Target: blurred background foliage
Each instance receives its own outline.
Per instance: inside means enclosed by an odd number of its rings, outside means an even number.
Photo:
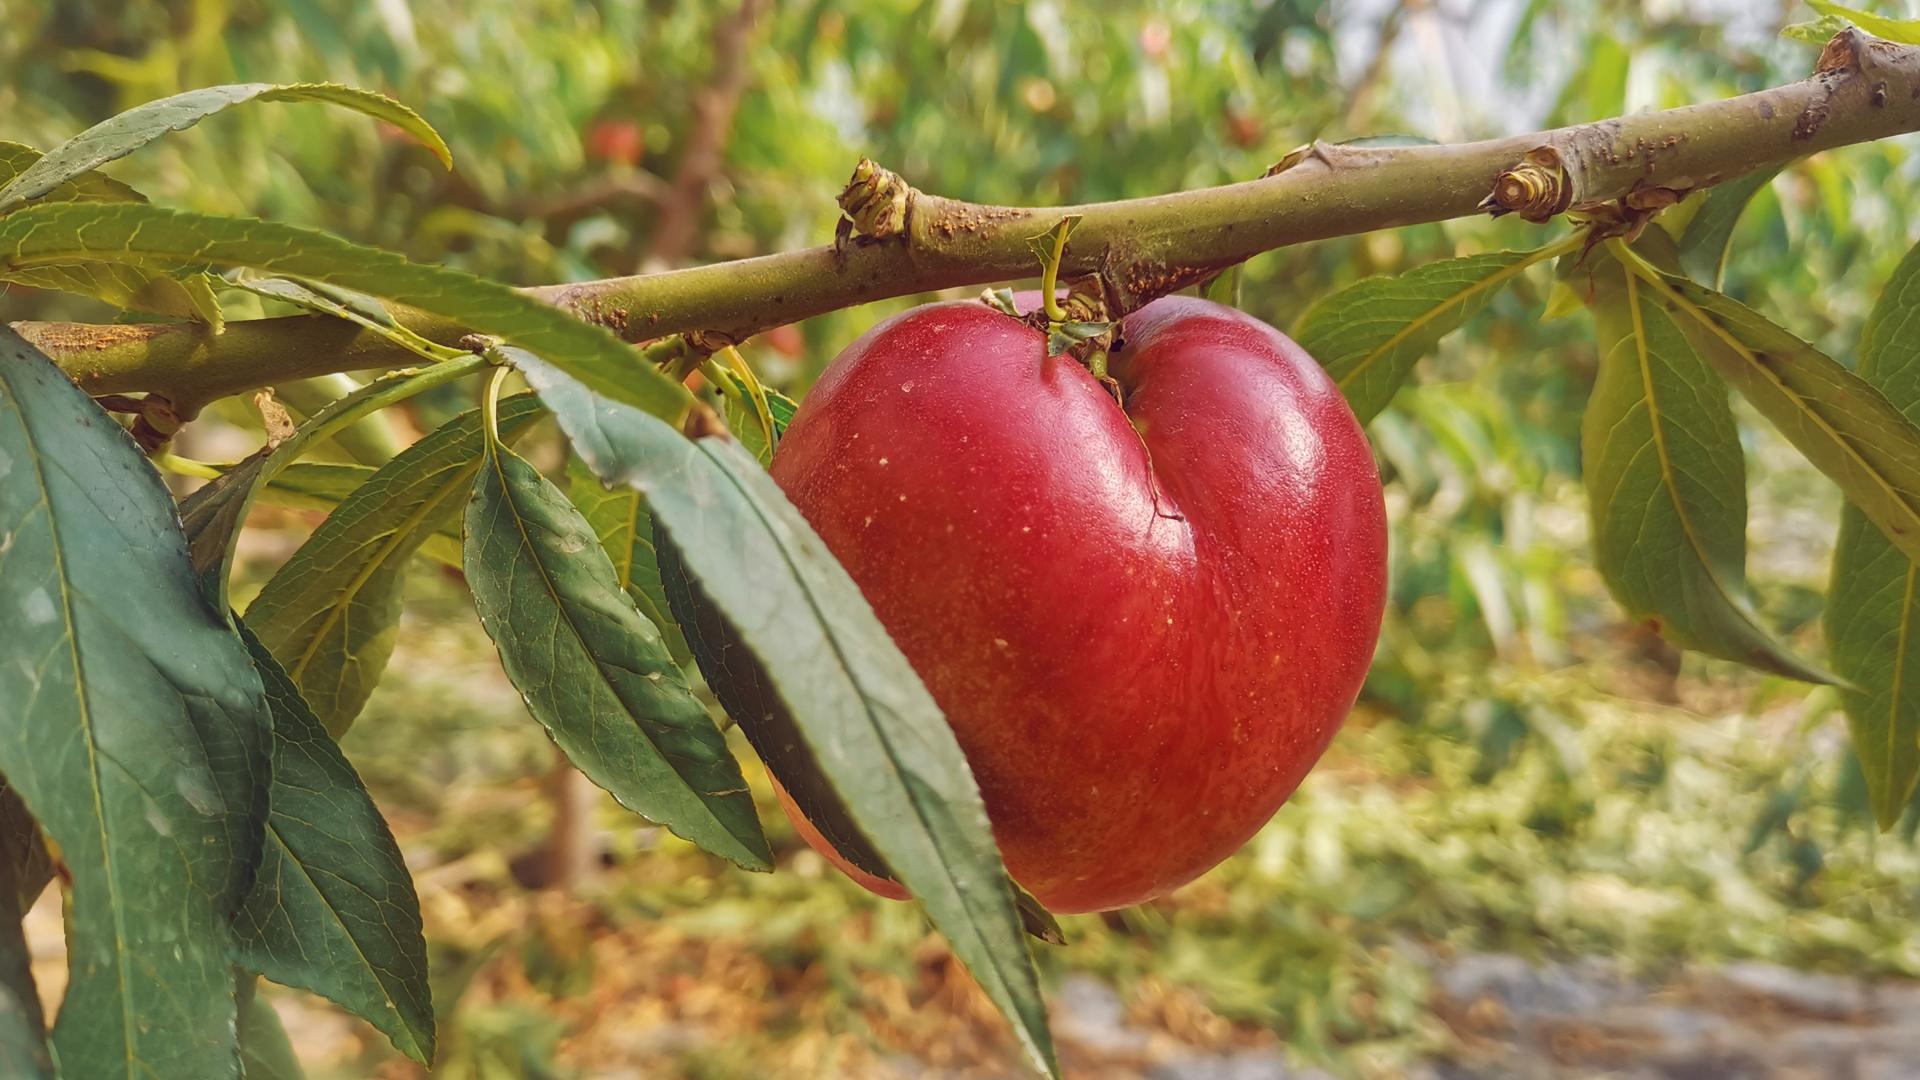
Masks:
[[[1250,178],[1301,142],[1394,133],[1463,140],[1724,96],[1804,75],[1818,47],[1779,35],[1805,8],[1750,0],[1370,0],[1065,4],[1056,0],[752,0],[750,7],[657,0],[476,0],[446,7],[395,0],[0,0],[0,135],[44,147],[124,107],[190,87],[236,81],[338,80],[385,91],[419,109],[449,138],[458,168],[444,173],[421,148],[360,118],[301,104],[236,110],[111,167],[160,204],[292,221],[519,284],[585,279],[826,242],[851,162],[868,154],[930,191],[987,202],[1048,204],[1120,198]],[[1576,433],[1596,359],[1584,316],[1544,322],[1545,269],[1445,343],[1370,430],[1384,466],[1394,538],[1392,595],[1382,650],[1355,718],[1297,797],[1237,858],[1172,898],[1134,911],[1065,920],[1072,945],[1041,957],[1056,987],[1090,975],[1111,986],[1145,1042],[1118,1051],[1064,1022],[1069,1066],[1190,1048],[1262,1047],[1349,1073],[1398,1076],[1414,1059],[1462,1052],[1431,985],[1434,965],[1471,952],[1609,956],[1652,976],[1741,957],[1864,975],[1920,976],[1920,864],[1913,827],[1875,835],[1832,695],[1676,652],[1620,620],[1587,558]],[[910,908],[876,901],[832,875],[793,838],[755,775],[784,871],[769,878],[733,872],[604,802],[596,807],[603,871],[568,895],[521,887],[513,870],[549,827],[548,747],[503,680],[466,603],[423,563],[393,671],[344,745],[389,811],[421,881],[447,1044],[437,1076],[876,1075],[1007,1067],[1010,1051],[981,1001]],[[1880,284],[1920,230],[1913,144],[1895,140],[1800,161],[1763,188],[1737,232],[1727,289],[1845,360]],[[1754,576],[1769,618],[1815,656],[1838,497],[1761,423],[1748,416]],[[1325,291],[1435,258],[1544,242],[1540,229],[1508,219],[1423,226],[1272,252],[1247,267],[1244,306],[1282,327]],[[905,300],[838,313],[766,335],[747,349],[768,380],[799,394],[840,347]],[[285,996],[318,1075],[412,1075],[366,1032]],[[265,508],[244,554],[255,575],[291,550],[312,516]],[[110,317],[82,300],[15,288],[0,298],[5,317]],[[458,398],[420,405],[416,427],[465,404]],[[244,452],[245,432],[213,432],[204,444]]]

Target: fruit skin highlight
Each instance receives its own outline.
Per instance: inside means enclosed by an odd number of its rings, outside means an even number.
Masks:
[[[806,397],[772,459],[772,476],[840,560],[941,707],[971,765],[1011,876],[1052,911],[1085,912],[1142,903],[1192,880],[1240,847],[1285,801],[1325,749],[1356,697],[1375,647],[1385,598],[1387,537],[1379,476],[1363,433],[1337,389],[1305,351],[1269,326],[1236,310],[1196,298],[1166,297],[1125,319],[1109,368],[1125,392],[1125,411],[1077,360],[1045,356],[1045,334],[977,302],[924,305],[875,326],[845,351]],[[904,896],[816,773],[768,760],[787,785],[781,798],[806,841],[873,891]],[[702,668],[735,718],[766,714],[713,671],[702,655]]]

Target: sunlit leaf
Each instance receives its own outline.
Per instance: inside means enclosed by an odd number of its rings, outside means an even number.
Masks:
[[[674,662],[684,666],[692,658],[684,636],[671,613],[660,578],[651,519],[640,491],[625,487],[608,488],[577,458],[569,459],[569,497],[588,522],[610,558],[618,582],[660,632]]]
[[[1582,448],[1596,562],[1614,597],[1632,618],[1651,621],[1673,643],[1786,676],[1818,682],[1831,681],[1823,672],[1792,655],[1757,619],[1746,583],[1746,489],[1744,456],[1725,387],[1645,283],[1599,252],[1592,270],[1600,368],[1584,418]]]
[[[1893,18],[1833,3],[1828,0],[1807,0],[1808,5],[1823,16],[1841,19],[1869,33],[1886,40],[1911,45],[1920,45],[1920,19]]]
[[[1542,256],[1528,252],[1501,252],[1430,263],[1397,276],[1368,278],[1319,300],[1300,319],[1294,335],[1299,344],[1328,371],[1363,424],[1384,409],[1419,359],[1431,351],[1440,339],[1484,308],[1505,284]]]
[[[1014,900],[973,777],[945,719],[850,578],[754,459],[729,439],[688,440],[672,427],[632,408],[597,398],[558,370],[532,357],[515,357],[583,461],[605,481],[640,489],[664,534],[661,547],[683,561],[706,603],[675,600],[697,656],[718,654],[714,620],[723,620],[730,638],[743,642],[782,710],[869,838],[1005,1015],[1035,1062],[1057,1073],[1045,1012]],[[734,712],[764,758],[772,749],[762,715]],[[706,667],[709,683],[724,694],[729,671]],[[701,615],[699,635],[684,618],[689,607]],[[677,575],[665,574],[671,600]]]
[[[32,287],[90,296],[126,310],[200,319],[217,327],[221,325],[220,310],[207,273],[195,264],[164,269],[120,265],[110,261],[77,261],[63,265],[46,265],[4,275],[4,279]],[[42,197],[42,202],[145,202],[145,197],[131,187],[96,172],[84,172],[56,186]],[[0,185],[10,181],[42,157],[39,151],[22,144],[0,141]]]
[[[131,439],[51,363],[11,330],[0,329],[0,588],[0,703],[0,771],[55,842],[72,877],[68,924],[69,983],[52,1042],[64,1076],[228,1076],[236,1065],[233,981],[228,961],[227,918],[240,905],[260,857],[270,768],[267,713],[261,684],[232,628],[201,596],[169,494]]]
[[[412,110],[381,94],[331,83],[273,84],[253,83],[208,87],[149,102],[109,118],[52,149],[0,189],[0,211],[45,196],[61,184],[130,153],[170,132],[182,130],[228,107],[251,100],[321,102],[346,107],[386,121],[418,138],[451,168],[450,152],[436,131]]]
[[[1842,695],[1875,818],[1884,830],[1898,823],[1920,778],[1920,568],[1879,531],[1856,506],[1844,507],[1825,613],[1825,626],[1833,669],[1852,685]],[[1863,333],[1857,373],[1910,418],[1920,423],[1920,246],[1909,252],[1885,287]]]
[[[459,351],[431,341],[400,324],[376,297],[318,282],[304,282],[289,278],[266,276],[250,272],[232,274],[231,284],[258,295],[288,303],[315,313],[326,314],[354,323],[378,334],[399,346],[430,360],[446,359]]]
[[[1733,299],[1687,280],[1656,273],[1652,287],[1713,368],[1781,432],[1808,460],[1834,481],[1866,517],[1911,557],[1920,558],[1920,430],[1874,386],[1782,328]]]

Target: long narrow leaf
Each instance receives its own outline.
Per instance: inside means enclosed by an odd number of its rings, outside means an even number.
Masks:
[[[252,219],[218,217],[128,203],[70,203],[29,207],[0,218],[0,276],[41,266],[112,259],[135,265],[166,267],[186,262],[247,267],[335,285],[395,301],[448,318],[477,333],[496,336],[546,357],[597,392],[676,422],[684,418],[692,398],[686,389],[651,365],[640,362],[631,348],[606,329],[584,322],[513,289],[456,270],[413,263],[391,252],[354,244],[324,232]]]
[[[772,857],[761,830],[750,793],[720,731],[691,691],[655,626],[644,617],[621,585],[592,528],[562,492],[512,452],[490,443],[465,514],[467,578],[483,625],[497,646],[505,669],[533,713],[576,767],[627,807],[705,849],[749,869],[770,870]]]
[[[247,622],[282,665],[330,734],[337,738],[349,728],[384,671],[397,635],[404,570],[415,550],[457,511],[479,466],[483,449],[481,418],[477,409],[448,422],[380,469],[348,497],[270,579],[245,613]],[[526,394],[501,402],[501,435],[510,440],[523,433],[541,414],[539,403]]]
[[[204,602],[169,495],[130,438],[47,359],[9,329],[0,328],[0,581],[0,703],[0,770],[59,847],[73,878],[69,915],[69,985],[52,1040],[64,1076],[96,1078],[231,1075],[236,1065],[233,982],[228,962],[227,918],[241,903],[260,858],[270,769],[267,710],[261,684],[228,622]]]
[[[1870,804],[1883,830],[1897,825],[1920,778],[1920,567],[1886,538],[1858,507],[1849,504],[1843,510],[1824,617],[1833,669],[1852,685],[1842,693],[1854,746],[1866,779]],[[1859,377],[1880,390],[1908,417],[1920,423],[1920,246],[1908,252],[1884,290],[1864,330],[1858,366]]]
[[[277,983],[320,994],[375,1026],[403,1053],[426,1066],[434,1057],[435,1031],[419,902],[399,847],[356,772],[312,713],[278,662],[242,623],[239,631],[261,676],[273,719],[274,775],[265,851],[258,879],[233,924],[239,963]]]
[[[331,83],[275,84],[255,83],[208,87],[149,102],[107,119],[57,146],[0,189],[0,212],[43,196],[69,180],[126,155],[171,132],[182,130],[228,107],[248,101],[317,101],[347,107],[393,124],[420,139],[450,168],[451,155],[437,132],[411,109],[381,94]]]
[[[899,880],[912,892],[1013,1027],[1035,1063],[1057,1074],[1046,1015],[1015,903],[973,776],[943,715],[844,570],[752,456],[728,439],[687,440],[669,425],[640,411],[597,397],[556,368],[528,355],[514,358],[556,417],[578,455],[603,481],[638,489],[702,590],[758,661],[826,776]],[[735,715],[744,728],[759,718]]]
[[[1725,387],[1648,288],[1609,257],[1593,268],[1595,317],[1601,355],[1599,375],[1584,418],[1582,453],[1592,516],[1595,558],[1612,594],[1633,618],[1651,620],[1673,643],[1794,678],[1825,683],[1831,677],[1792,655],[1757,620],[1746,585],[1746,496],[1744,456]]]

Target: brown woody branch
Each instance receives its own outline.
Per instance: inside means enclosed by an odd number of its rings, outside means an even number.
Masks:
[[[1495,140],[1449,145],[1364,148],[1317,144],[1294,153],[1267,178],[1129,201],[1047,209],[984,206],[901,189],[900,233],[877,239],[871,228],[843,248],[821,247],[653,274],[529,290],[535,295],[637,342],[689,331],[709,343],[737,340],[781,324],[878,299],[1030,276],[1035,268],[1027,238],[1049,230],[1068,213],[1082,216],[1060,269],[1066,277],[1099,274],[1110,302],[1123,309],[1182,287],[1255,254],[1301,242],[1485,213],[1515,211],[1540,221],[1564,209],[1619,200],[1644,206],[1823,150],[1920,130],[1920,51],[1848,30],[1834,39],[1807,80],[1734,98]],[[180,401],[203,401],[290,379],[338,371],[400,366],[412,359],[376,336],[321,316],[234,322],[219,336],[198,325],[141,326],[23,323],[15,326],[93,393],[158,390]],[[402,311],[403,320],[428,337],[453,344],[463,329],[439,318]]]

